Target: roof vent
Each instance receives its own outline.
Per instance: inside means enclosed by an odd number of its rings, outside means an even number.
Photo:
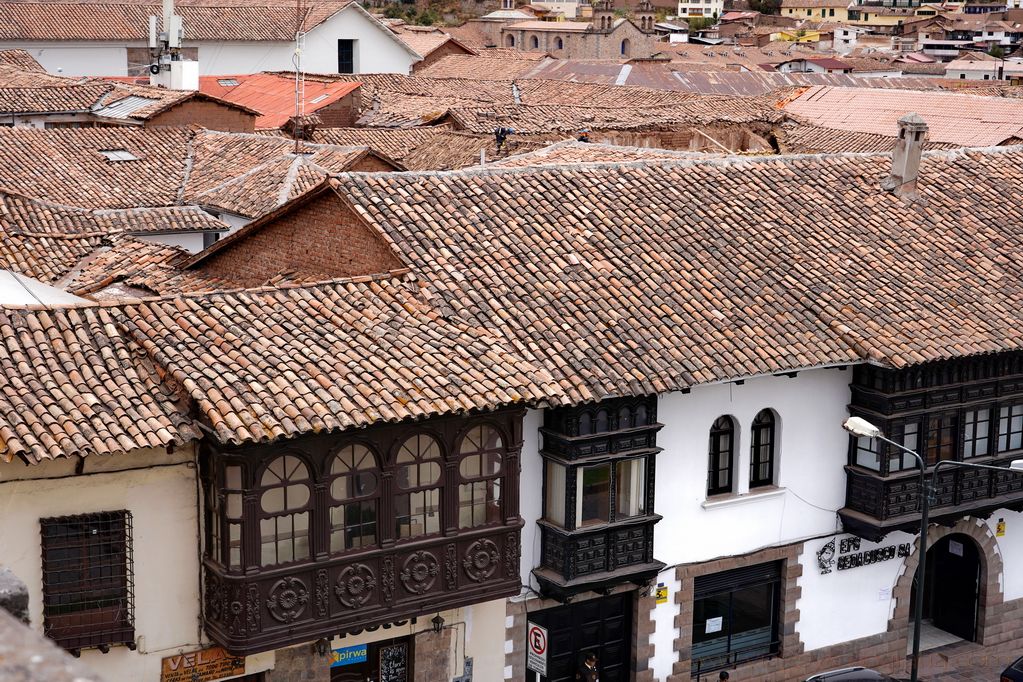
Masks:
[[[921,157],[928,130],[928,126],[922,117],[915,113],[910,113],[898,120],[898,136],[894,150],[890,175],[882,183],[882,188],[898,196],[911,198],[916,196]]]

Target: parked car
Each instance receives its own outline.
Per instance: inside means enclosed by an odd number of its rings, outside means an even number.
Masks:
[[[1023,657],[1021,657],[1011,664],[1001,673],[1000,682],[1023,682]]]
[[[876,671],[862,667],[852,667],[821,673],[808,678],[805,682],[897,682],[894,678]]]

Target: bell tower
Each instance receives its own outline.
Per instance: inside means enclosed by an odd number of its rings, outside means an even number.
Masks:
[[[639,26],[640,30],[647,33],[652,33],[654,30],[654,25],[656,18],[656,11],[651,0],[640,0],[634,11],[634,15],[636,22]]]
[[[596,0],[592,5],[592,14],[591,23],[594,30],[605,32],[612,30],[614,23],[614,13],[612,0]]]

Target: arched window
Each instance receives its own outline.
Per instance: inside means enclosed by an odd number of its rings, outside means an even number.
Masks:
[[[502,522],[501,493],[501,477],[504,448],[502,439],[498,431],[489,425],[479,425],[470,429],[463,439],[459,448],[459,473],[462,481],[459,486],[459,528],[471,528]]]
[[[595,413],[593,429],[593,433],[601,433],[609,431],[608,414],[608,410],[601,408]]]
[[[563,39],[560,37],[556,37],[554,42],[556,50],[560,50],[564,48],[564,46]]]
[[[505,39],[505,43],[507,47],[514,48],[515,46],[515,39],[513,35],[507,34]]]
[[[579,424],[578,435],[591,435],[593,426],[593,419],[591,414],[587,411],[583,411],[578,416]]]
[[[733,419],[728,415],[717,418],[711,426],[709,448],[709,461],[707,495],[712,495],[733,492],[733,475],[735,436],[735,427]]]
[[[396,534],[399,539],[439,533],[441,529],[441,483],[442,467],[440,446],[434,438],[425,434],[417,434],[406,440],[399,450],[396,461],[397,465],[395,481],[400,491],[395,500],[396,524]]]
[[[618,412],[618,429],[626,429],[634,427],[632,410],[627,406],[622,406]]]
[[[363,444],[353,444],[342,448],[332,459],[328,479],[331,504],[329,511],[330,535],[330,553],[336,553],[375,545],[377,541],[377,517],[378,467],[373,453]]]
[[[531,49],[538,49],[539,47],[539,41],[537,36],[534,35],[530,37],[530,42],[529,44]]]
[[[260,561],[262,566],[281,564],[308,559],[310,553],[309,548],[311,505],[310,475],[306,464],[298,457],[291,455],[281,455],[272,460],[263,472],[260,481],[260,524],[261,546]]]
[[[773,411],[769,409],[764,409],[757,414],[752,423],[751,436],[751,461],[750,488],[774,484],[775,454],[775,417]]]
[[[629,56],[630,50],[630,43],[629,39],[623,39],[621,43],[621,56]]]

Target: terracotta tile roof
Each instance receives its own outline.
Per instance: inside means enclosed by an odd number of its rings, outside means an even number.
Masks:
[[[768,104],[757,100],[720,97],[703,97],[689,100],[682,104],[663,106],[620,108],[592,108],[561,106],[481,106],[452,109],[447,113],[459,128],[476,133],[492,132],[496,126],[511,127],[519,134],[574,132],[582,128],[606,130],[626,130],[700,124],[723,123],[781,122],[785,115]]]
[[[520,30],[562,32],[584,32],[592,29],[592,24],[588,22],[574,21],[567,21],[549,22],[541,20],[530,20],[510,24],[506,27],[510,30]]]
[[[399,39],[410,48],[425,58],[436,50],[450,42],[470,53],[474,52],[473,48],[463,43],[451,35],[434,27],[403,26],[399,28],[391,27]]]
[[[667,105],[686,105],[700,96],[690,93],[631,86],[622,86],[599,83],[580,83],[552,80],[530,79],[516,80],[521,102],[528,105],[558,105],[596,107],[645,107]]]
[[[83,2],[79,3],[40,1],[36,2],[9,2],[0,4],[0,40],[17,41],[89,40],[104,41],[143,41],[147,40],[148,16],[163,13],[159,3]],[[236,40],[241,41],[289,41],[295,39],[295,2],[272,3],[216,1],[212,2],[181,0],[175,4],[176,11],[183,19],[187,39],[202,41]],[[349,0],[325,0],[307,7],[303,28],[308,31],[351,4]]]
[[[295,115],[295,83],[293,75],[280,73],[259,73],[255,74],[227,76],[200,76],[200,92],[246,107],[259,113],[256,123],[256,129],[280,128]],[[361,85],[357,82],[342,82],[307,75],[304,80],[304,112],[312,114],[357,90]],[[222,83],[235,81],[238,85],[228,86]]]
[[[26,51],[22,49],[5,49],[0,51],[0,65],[12,66],[21,71],[25,72],[46,73],[44,68]]]
[[[487,168],[512,168],[547,165],[568,165],[588,163],[624,163],[648,160],[668,160],[689,159],[695,156],[708,156],[702,152],[686,152],[596,143],[584,143],[572,139],[547,146],[534,151],[510,156],[488,163]]]
[[[788,126],[782,126],[775,131],[781,150],[785,153],[830,153],[853,152],[873,152],[890,153],[894,147],[896,140],[895,136],[871,133],[855,132],[802,124]],[[953,149],[958,145],[927,141],[924,149]]]
[[[0,309],[0,459],[22,458],[31,463],[66,456],[121,453],[144,447],[160,447],[192,441],[200,435],[180,401],[138,343],[116,331],[120,313],[114,309],[88,307],[48,310]]]
[[[539,60],[510,59],[503,55],[493,55],[491,50],[478,50],[479,55],[449,55],[438,60],[419,71],[420,75],[436,78],[475,78],[483,80],[511,80],[523,77],[533,70]]]
[[[260,216],[300,195],[321,182],[332,173],[339,173],[351,169],[353,165],[371,155],[379,156],[368,147],[326,145],[303,143],[301,154],[275,155],[268,161],[252,168],[246,172],[200,192],[189,192],[187,200],[212,208],[251,218]],[[285,140],[288,145],[294,144]]]
[[[1023,348],[1021,271],[1015,258],[1023,214],[1011,190],[1023,181],[1023,151],[928,152],[924,158],[920,189],[924,202],[912,205],[878,188],[891,163],[888,155],[803,156],[690,161],[382,175],[348,175],[338,178],[341,194],[396,243],[445,314],[500,331],[535,354],[536,362],[550,370],[573,400],[664,391],[750,375],[865,360],[898,366],[963,355]]]
[[[398,421],[544,399],[548,393],[561,393],[548,372],[528,360],[509,342],[483,328],[444,318],[419,297],[419,285],[409,278],[377,277],[307,286],[274,288],[150,300],[121,308],[123,328],[183,387],[219,441],[226,443],[260,442],[307,433],[346,429],[384,421]]]
[[[47,283],[57,282],[69,274],[81,261],[119,235],[204,231],[209,230],[226,231],[229,227],[196,207],[177,207],[91,211],[0,192],[0,268],[14,271]]]
[[[500,158],[492,132],[484,135],[457,131],[445,126],[434,126],[421,128],[393,129],[352,128],[318,129],[315,133],[314,141],[343,145],[366,145],[383,153],[411,170],[448,170],[479,164],[481,149],[487,159]],[[544,146],[549,141],[542,136],[538,139],[511,136],[506,144],[506,154],[528,151]]]
[[[814,87],[785,104],[785,110],[815,125],[843,130],[889,135],[895,129],[897,120],[909,112],[916,112],[928,122],[930,141],[967,146],[989,146],[999,144],[1012,137],[1023,136],[1023,101],[1016,99],[959,94],[856,88]]]
[[[97,128],[47,130],[22,128],[0,128],[0,188],[52,202],[90,209],[104,209],[168,206],[192,203],[197,195],[211,191],[229,181],[248,174],[256,174],[267,164],[293,160],[294,142],[283,137],[165,127],[148,129],[124,127],[101,127]],[[311,160],[333,172],[346,170],[354,152],[350,149],[318,148]],[[124,150],[138,160],[110,161],[102,150]]]

